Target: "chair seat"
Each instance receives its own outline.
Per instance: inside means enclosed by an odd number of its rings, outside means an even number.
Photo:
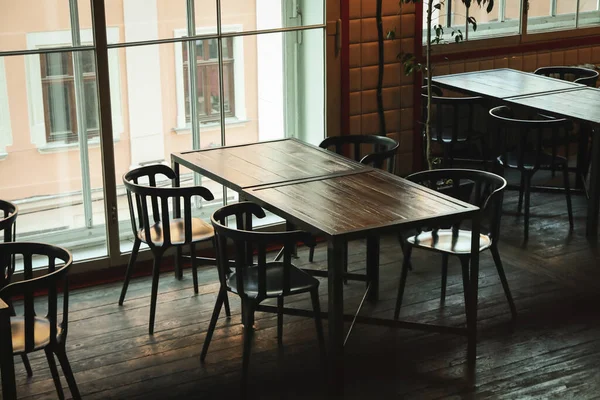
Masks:
[[[567,159],[561,156],[553,157],[551,154],[543,153],[539,154],[540,168],[550,168],[553,166],[558,167],[563,166],[567,163]],[[510,168],[519,169],[518,156],[516,153],[508,153],[507,157],[501,156],[497,159],[501,165]],[[534,169],[535,165],[535,161],[538,156],[536,152],[524,153],[523,162],[524,169]]]
[[[214,230],[212,226],[201,219],[197,218],[192,218],[192,242],[198,242],[210,239],[214,236]],[[170,221],[170,227],[171,243],[174,245],[182,244],[186,243],[185,238],[185,226],[184,219],[180,218],[176,218]],[[152,243],[158,246],[162,246],[164,239],[162,229],[162,221],[154,224],[150,227]],[[145,234],[143,229],[138,230],[138,236],[141,241],[146,242]]]
[[[50,343],[50,322],[48,319],[41,317],[35,317],[33,326],[34,328],[34,348],[29,350],[30,352],[44,348]],[[11,317],[11,327],[13,351],[14,354],[21,354],[25,352],[25,322],[24,317]],[[59,339],[62,331],[61,327],[57,326],[57,339]]]
[[[471,254],[471,231],[465,230],[459,230],[457,236],[453,236],[452,229],[441,229],[437,231],[437,238],[434,239],[434,237],[431,231],[422,232],[416,236],[412,236],[407,239],[408,243],[416,247],[433,250],[446,253],[455,254]],[[480,237],[480,251],[486,250],[491,246],[492,242],[489,236],[481,234]]]
[[[282,296],[284,287],[283,276],[284,271],[282,262],[273,262],[266,265],[266,297],[270,298]],[[290,288],[289,295],[297,294],[307,292],[319,285],[319,281],[305,272],[295,267],[291,266],[289,271],[290,273]],[[257,267],[245,268],[243,275],[244,292],[247,297],[254,298],[258,297],[258,284],[259,280]],[[237,276],[234,272],[227,281],[228,289],[237,294],[238,294],[237,281]]]

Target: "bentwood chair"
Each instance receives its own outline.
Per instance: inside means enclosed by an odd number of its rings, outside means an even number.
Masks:
[[[481,209],[481,219],[480,252],[490,249],[513,319],[517,314],[505,274],[498,249],[499,234],[503,197],[503,193],[507,184],[505,179],[497,175],[485,171],[462,169],[439,169],[420,172],[411,175],[406,178],[411,181],[444,193],[477,206]],[[442,277],[441,302],[445,301],[448,266],[449,256],[455,256],[461,261],[463,286],[466,308],[467,306],[467,292],[469,285],[469,266],[471,254],[471,231],[460,227],[460,223],[449,227],[443,227],[424,231],[420,231],[404,240],[403,247],[404,257],[394,317],[399,316],[413,248],[436,252],[442,254]]]
[[[13,242],[16,238],[16,221],[18,214],[18,207],[14,204],[8,201],[0,199],[0,230],[3,234],[3,243]],[[15,257],[13,256],[10,262],[3,263],[0,272],[0,288],[4,287],[10,282],[15,269]],[[30,378],[33,374],[27,355],[23,353],[21,357],[27,373]],[[14,314],[14,310],[9,302],[9,305],[13,314]]]
[[[552,170],[557,169],[562,170],[566,197],[569,222],[571,229],[573,228],[573,217],[570,192],[568,162],[566,157],[557,155],[558,148],[564,145],[569,140],[568,136],[572,126],[569,120],[562,118],[553,118],[540,115],[536,115],[529,119],[518,118],[511,109],[505,106],[494,107],[489,111],[493,124],[496,128],[500,154],[497,159],[502,168],[515,169],[521,173],[521,182],[519,190],[518,213],[520,215],[524,203],[524,239],[527,240],[529,232],[530,197],[533,175],[540,169]]]
[[[484,110],[484,99],[480,97],[453,97],[445,96],[441,88],[432,84],[432,97],[431,101],[432,115],[430,134],[432,143],[436,144],[439,150],[433,152],[434,156],[438,156],[442,161],[441,166],[445,168],[452,168],[456,158],[459,158],[457,152],[462,151],[467,153],[461,159],[466,160],[471,158],[470,153],[473,144],[477,141],[484,168],[487,160],[487,149],[484,135],[476,129],[476,119],[477,111]],[[422,91],[422,122],[424,127],[427,119],[427,86],[423,86]],[[425,129],[423,135],[425,141]]]
[[[146,243],[151,250],[154,258],[152,277],[149,329],[149,333],[153,335],[161,260],[166,250],[171,247],[189,245],[191,253],[191,262],[194,292],[198,294],[197,265],[199,261],[215,264],[215,259],[200,258],[195,256],[195,244],[202,242],[212,242],[214,238],[214,230],[210,224],[192,216],[192,203],[198,197],[205,200],[213,200],[215,196],[205,187],[158,187],[161,177],[172,180],[176,179],[176,174],[170,167],[160,164],[137,168],[124,174],[123,181],[126,188],[134,240],[133,250],[127,267],[125,279],[119,301],[119,305],[123,305],[132,272],[141,243]],[[229,305],[226,301],[226,311],[229,316]],[[169,207],[170,201],[172,205],[172,216]],[[181,204],[183,204],[183,216],[181,216]],[[147,181],[147,185],[141,184],[140,181]]]
[[[62,248],[40,243],[14,242],[0,244],[1,262],[5,263],[10,261],[13,256],[23,257],[23,280],[10,283],[0,290],[0,298],[9,304],[18,299],[23,301],[23,313],[10,318],[12,341],[12,354],[1,354],[0,357],[13,357],[13,355],[24,355],[40,350],[44,350],[59,399],[64,399],[64,395],[54,356],[58,359],[68,384],[73,399],[81,398],[66,352],[66,343],[68,328],[68,282],[67,275],[72,263],[72,256],[68,251]],[[41,258],[47,266],[42,275],[38,275],[44,268],[36,268],[34,277],[33,264],[33,259]],[[46,305],[36,304],[35,293],[42,291],[47,292]],[[58,292],[61,287],[63,292],[63,303],[62,314],[59,321],[58,308]],[[46,315],[42,316],[38,313],[46,309]]]
[[[338,154],[345,155],[346,149],[351,156],[351,158],[363,164],[386,170],[391,173],[395,173],[396,163],[396,157],[399,145],[397,141],[391,138],[385,136],[369,135],[346,135],[325,138],[319,145],[319,147],[334,151]],[[310,246],[309,255],[309,261],[313,263],[315,246]]]
[[[293,249],[298,241],[310,242],[312,238],[307,232],[299,231],[271,232],[258,232],[253,230],[253,218],[265,218],[265,213],[261,207],[252,202],[243,202],[223,207],[215,212],[210,219],[215,230],[220,288],[201,354],[201,361],[205,360],[212,336],[223,304],[229,291],[240,297],[242,306],[242,320],[244,327],[243,364],[242,387],[246,384],[247,380],[253,330],[254,313],[265,299],[277,299],[277,332],[278,344],[282,345],[284,297],[310,292],[321,355],[324,356],[324,340],[320,312],[319,293],[319,281],[293,265],[291,261]],[[283,262],[267,261],[266,257],[267,249],[270,245],[284,245]],[[235,221],[235,228],[226,226],[226,220]],[[230,268],[231,264],[228,260],[235,259],[233,272]],[[233,251],[235,257],[230,257],[229,251]]]
[[[534,74],[566,80],[592,87],[596,87],[597,80],[599,75],[598,71],[582,67],[562,66],[551,66],[547,67],[542,67],[535,70]]]

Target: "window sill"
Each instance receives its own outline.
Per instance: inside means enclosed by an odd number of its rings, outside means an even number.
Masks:
[[[249,120],[247,119],[240,119],[233,117],[225,119],[225,123],[226,127],[232,128],[239,127],[244,127]],[[200,125],[200,131],[218,131],[221,125],[220,122],[212,122],[206,123]],[[173,128],[173,132],[177,134],[187,134],[191,133],[191,123],[181,127],[177,127]]]
[[[46,143],[45,145],[38,147],[39,153],[43,154],[47,154],[67,151],[76,150],[80,147],[78,142],[67,143],[61,142],[56,142],[54,143]],[[100,141],[98,137],[88,140],[88,147],[93,148],[100,146]],[[119,139],[114,139],[113,143],[119,142]]]

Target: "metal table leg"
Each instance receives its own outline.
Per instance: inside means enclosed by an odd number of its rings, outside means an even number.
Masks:
[[[470,265],[469,292],[467,297],[468,301],[467,323],[468,339],[467,358],[469,374],[469,380],[475,385],[475,374],[477,347],[477,318],[478,296],[479,253],[480,243],[480,213],[473,215],[472,224],[471,262]]]
[[[599,134],[596,131],[592,137],[592,162],[590,174],[590,181],[589,196],[586,229],[586,236],[591,237],[597,237],[598,233],[598,220],[600,196],[600,139],[595,135]]]
[[[181,246],[176,246],[176,251],[174,267],[174,274],[176,279],[181,280],[183,275],[182,266],[182,251]],[[176,176],[172,181],[172,187],[180,187],[180,168],[179,164],[172,160],[172,168],[175,172]],[[173,199],[174,214],[176,218],[181,218],[180,200],[178,197]]]
[[[328,303],[328,327],[329,331],[328,366],[329,389],[331,397],[342,397],[344,386],[344,365],[343,358],[344,348],[343,343],[344,339],[343,290],[343,280],[347,248],[347,242],[344,238],[334,237],[328,239],[328,288],[329,292]]]
[[[369,291],[367,299],[372,302],[378,300],[379,284],[379,264],[380,242],[379,236],[369,236],[367,239],[367,286]]]

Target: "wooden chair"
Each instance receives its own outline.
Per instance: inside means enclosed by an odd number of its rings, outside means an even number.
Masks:
[[[221,285],[201,354],[201,362],[205,359],[221,308],[227,296],[227,292],[232,292],[240,297],[242,305],[242,319],[244,327],[243,368],[242,388],[247,380],[255,311],[262,301],[276,297],[278,310],[277,329],[278,344],[282,343],[284,297],[305,293],[310,293],[312,301],[315,321],[320,348],[323,356],[324,352],[324,340],[321,320],[318,288],[320,281],[292,265],[291,260],[293,249],[298,241],[312,241],[310,234],[302,231],[270,232],[253,232],[252,218],[265,218],[265,213],[261,207],[251,202],[242,202],[221,208],[212,215],[211,221],[215,230],[219,276]],[[266,259],[267,247],[275,244],[284,246],[283,262],[268,262]],[[228,250],[233,250],[235,256],[234,271],[230,269]],[[236,228],[226,226],[227,219],[236,221]],[[256,263],[254,259],[255,253],[257,257]]]
[[[507,184],[505,179],[497,175],[484,171],[461,169],[439,169],[420,172],[410,175],[407,179],[437,191],[441,191],[447,194],[480,207],[482,223],[482,233],[480,237],[480,252],[487,250],[491,251],[513,318],[517,315],[516,310],[505,274],[498,249],[499,233],[504,189]],[[413,248],[418,248],[442,254],[442,284],[441,301],[445,300],[449,255],[458,257],[461,263],[465,303],[467,307],[467,292],[469,285],[469,267],[471,252],[471,230],[461,229],[459,224],[445,228],[420,231],[404,240],[403,247],[404,257],[394,317],[397,319],[399,315]]]
[[[478,106],[483,110],[484,101],[483,97],[448,97],[444,96],[442,89],[432,84],[432,95],[431,104],[432,110],[431,133],[431,141],[441,147],[441,153],[434,154],[442,159],[442,167],[453,168],[456,155],[455,151],[462,148],[468,151],[473,141],[478,141],[484,167],[486,166],[487,156],[487,149],[484,134],[476,130],[474,122]],[[424,128],[427,118],[427,86],[422,86],[422,122]],[[425,140],[425,129],[422,134]]]
[[[124,283],[119,301],[119,306],[123,304],[139,248],[142,242],[147,244],[152,251],[154,259],[152,280],[149,333],[153,335],[161,260],[166,250],[171,247],[189,245],[191,253],[191,261],[194,291],[198,294],[197,265],[199,261],[215,264],[215,259],[200,258],[195,256],[195,244],[214,240],[214,230],[210,224],[192,216],[192,201],[197,196],[205,200],[213,200],[215,196],[205,187],[157,187],[157,177],[163,176],[172,180],[176,179],[176,174],[170,167],[163,165],[152,165],[135,169],[124,174],[123,181],[126,188],[134,240],[133,250],[128,264]],[[169,205],[171,200],[174,217],[170,216]],[[142,185],[139,181],[147,179],[149,185]],[[229,305],[226,301],[226,309],[229,316]],[[183,203],[183,217],[181,217],[181,203]]]
[[[573,217],[569,184],[568,158],[557,155],[557,149],[567,143],[572,125],[569,120],[562,118],[554,118],[536,115],[531,119],[516,118],[511,109],[505,106],[494,107],[489,112],[492,118],[492,123],[496,128],[500,154],[497,160],[502,167],[519,170],[521,174],[521,182],[519,190],[518,214],[521,213],[524,197],[524,239],[528,240],[530,197],[533,175],[540,169],[554,170],[559,169],[563,170],[564,189],[565,189],[570,227],[573,228]],[[551,154],[546,151],[550,146]]]
[[[562,66],[550,66],[546,67],[541,67],[535,70],[534,74],[566,80],[592,87],[596,87],[597,80],[599,75],[598,71],[582,67]]]
[[[384,169],[391,173],[395,173],[397,150],[400,144],[395,140],[386,136],[370,135],[344,135],[340,136],[329,137],[323,140],[318,146],[322,148],[335,151],[337,154],[344,155],[345,148],[350,147],[349,153],[354,160],[366,165],[370,165],[376,168]]]
[[[16,241],[16,219],[18,215],[18,207],[14,204],[8,201],[0,199],[0,232],[3,232],[3,242],[6,243]],[[15,259],[14,255],[10,261],[11,262],[3,263],[2,268],[0,271],[0,288],[4,287],[10,282],[15,269]],[[20,354],[27,373],[29,377],[33,376],[32,369],[26,354]],[[14,310],[9,302],[9,306],[13,315],[14,315]]]
[[[0,253],[2,257],[2,262],[9,262],[13,256],[19,256],[23,258],[23,280],[11,283],[0,289],[0,298],[9,304],[16,298],[23,299],[23,315],[14,316],[10,318],[12,338],[12,354],[2,354],[1,357],[11,357],[44,350],[59,399],[65,399],[54,356],[58,358],[73,398],[77,400],[81,398],[72,370],[67,357],[65,347],[68,329],[68,284],[67,273],[72,263],[72,256],[68,251],[62,248],[46,244],[22,242],[0,243]],[[41,291],[47,291],[47,305],[39,308],[48,312],[44,317],[36,314],[35,293]],[[32,258],[43,257],[47,262],[47,267],[43,274],[39,275],[41,269],[36,267],[34,275]],[[58,320],[58,292],[61,286],[63,290],[63,301],[62,320]],[[56,265],[64,263],[61,267]]]

